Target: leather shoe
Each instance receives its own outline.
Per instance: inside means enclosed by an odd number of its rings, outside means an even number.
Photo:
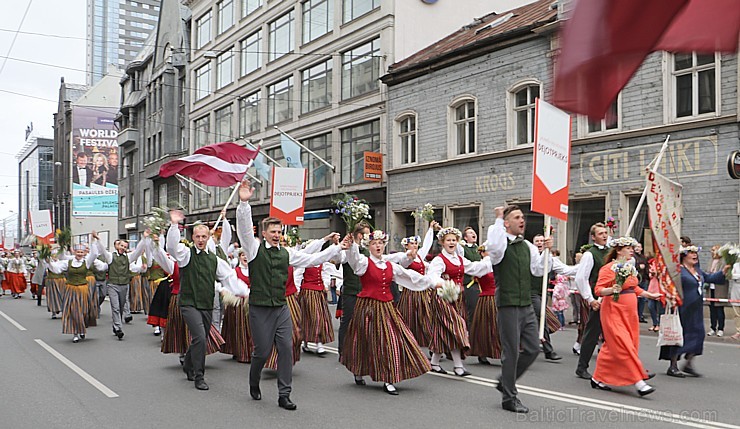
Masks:
[[[396,390],[390,390],[389,388],[389,384],[385,383],[383,387],[384,391],[389,394],[394,396],[398,396],[399,394],[400,393]]]
[[[669,368],[666,373],[669,376],[680,378],[685,378],[685,374],[678,370],[678,368]]]
[[[261,392],[259,386],[250,386],[250,396],[255,400],[261,400]]]
[[[431,371],[436,373],[443,374],[447,374],[449,373],[438,365],[431,365]]]
[[[483,357],[478,357],[478,363],[484,365],[491,365],[487,358]]]
[[[513,399],[502,403],[502,407],[504,410],[511,411],[517,413],[528,413],[529,409],[522,404],[518,398]]]
[[[646,378],[644,378],[648,380],[654,378],[656,374],[654,372],[646,371]]]
[[[200,380],[195,380],[195,382],[194,384],[196,389],[201,390],[209,390],[209,386],[207,385],[203,379],[198,379]]]
[[[295,410],[297,409],[297,405],[292,402],[289,397],[290,396],[282,396],[280,397],[279,398],[278,405],[282,408],[288,410]]]
[[[655,388],[651,386],[647,386],[650,388],[643,390],[638,390],[638,394],[642,397],[652,393],[655,391]]]
[[[701,377],[702,375],[696,372],[693,368],[694,367],[684,366],[682,370],[682,372],[691,377]]]
[[[590,380],[592,377],[592,375],[586,370],[576,370],[575,375],[576,373],[576,376],[582,379],[586,379]]]
[[[470,375],[472,374],[463,367],[455,367],[453,373],[457,376],[461,377],[465,377]]]
[[[132,316],[128,316],[124,318],[124,322],[127,324],[131,322],[133,319],[133,317]]]
[[[545,358],[548,360],[555,361],[560,360],[563,358],[555,352],[550,352],[552,353],[547,353],[545,354]]]
[[[581,356],[580,355],[580,351],[578,350],[574,347],[572,349],[573,354]]]
[[[595,389],[607,391],[611,391],[612,389],[608,386],[602,383],[598,383],[592,379],[590,381],[591,387]]]
[[[498,378],[497,381],[496,390],[497,390],[503,394],[504,392],[501,378]]]

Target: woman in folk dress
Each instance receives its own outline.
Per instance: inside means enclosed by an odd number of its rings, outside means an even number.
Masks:
[[[226,291],[222,295],[224,312],[221,333],[225,342],[221,347],[221,353],[231,354],[234,360],[241,363],[250,363],[253,349],[253,345],[250,326],[248,317],[249,311],[248,297],[250,284],[248,263],[246,252],[240,248],[235,251],[240,264],[235,268],[238,283],[245,293],[242,297]]]
[[[429,347],[431,340],[432,301],[434,297],[434,289],[418,291],[403,287],[400,296],[397,307],[402,318],[416,339],[419,345],[423,347]],[[423,241],[417,236],[403,238],[402,243],[406,251],[417,251],[413,262],[406,267],[422,275],[426,275],[427,265],[425,259],[433,243],[434,237],[434,229],[439,226],[436,222],[432,221]]]

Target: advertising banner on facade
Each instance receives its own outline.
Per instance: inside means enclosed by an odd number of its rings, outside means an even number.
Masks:
[[[537,98],[536,105],[535,139],[532,198],[531,210],[563,220],[567,221],[569,195],[571,131],[571,120],[568,114]]]
[[[662,291],[669,300],[672,296],[680,304],[682,298],[680,250],[681,218],[682,204],[681,200],[682,186],[651,170],[647,176],[648,189],[647,196],[649,218],[653,239],[657,269],[657,273]]]
[[[117,134],[114,124],[114,119],[117,108],[74,106],[72,116],[72,215],[80,217],[95,216],[118,217],[118,170],[119,160]]]
[[[376,181],[378,182],[382,181],[383,165],[383,156],[381,153],[371,152],[364,152],[364,180],[369,181]]]
[[[270,216],[278,218],[286,225],[303,225],[304,217],[307,169],[274,167],[272,170],[272,188],[270,208]]]
[[[30,215],[31,229],[32,234],[36,236],[41,243],[50,244],[53,237],[54,239],[54,230],[51,212],[50,210],[31,210],[29,214]]]

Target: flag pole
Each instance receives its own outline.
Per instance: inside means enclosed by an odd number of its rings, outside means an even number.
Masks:
[[[625,235],[629,236],[636,222],[639,213],[645,201],[647,195],[648,189],[648,185],[646,184],[639,201],[636,207],[626,232]],[[664,153],[668,147],[668,143],[671,135],[668,135],[665,140],[662,146],[660,151],[655,159],[650,164],[654,164],[653,169],[656,172],[659,167]],[[649,163],[648,169],[650,165]]]
[[[194,181],[187,177],[183,176],[182,175],[178,173],[178,174],[174,175],[179,179],[183,180],[190,184],[191,184],[198,189],[204,192],[208,195],[210,196],[211,192]]]
[[[310,149],[279,128],[278,126],[274,126],[275,129],[290,140],[323,163],[334,171],[336,171],[335,166],[325,160]]]
[[[256,150],[261,154],[269,161],[276,165],[280,166],[280,164],[274,159],[267,154],[265,150],[261,148],[263,142],[261,139],[260,142],[256,147],[251,140],[243,139],[245,138],[241,138],[238,140],[242,140],[246,143],[251,147]]]
[[[234,188],[229,198],[223,208],[220,212],[219,216],[212,230],[214,230],[218,227],[222,220],[225,212],[233,199],[237,193],[240,187],[241,182],[238,182]],[[252,158],[247,165],[246,171],[252,166],[254,162],[254,158]],[[245,170],[245,174],[242,180],[248,176],[248,174]],[[257,147],[257,153],[261,149],[259,144]]]
[[[546,318],[547,292],[547,288],[549,276],[549,263],[550,249],[545,247],[544,252],[544,271],[542,283],[541,298],[541,306],[539,310],[540,314],[539,321],[539,337],[542,342],[544,339],[544,333]],[[545,225],[545,230],[544,235],[546,240],[550,238],[551,218],[549,215],[545,215],[544,219]]]

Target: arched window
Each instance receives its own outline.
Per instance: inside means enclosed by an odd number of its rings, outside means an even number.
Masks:
[[[534,143],[535,113],[535,99],[541,97],[541,83],[534,80],[519,83],[509,91],[509,131],[511,146],[513,147],[530,144]]]
[[[418,151],[417,142],[417,117],[415,112],[408,112],[399,116],[396,120],[396,128],[397,165],[413,164],[417,162],[417,155]]]
[[[450,138],[451,144],[450,148],[452,156],[472,154],[476,152],[477,137],[477,129],[476,125],[477,117],[477,100],[472,96],[463,96],[454,100],[449,109]]]

